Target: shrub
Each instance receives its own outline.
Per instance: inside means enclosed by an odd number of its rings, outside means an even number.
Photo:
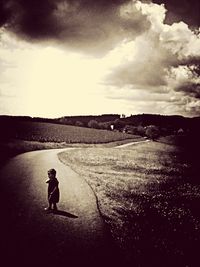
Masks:
[[[75,126],[83,127],[85,125],[80,121],[76,121]]]
[[[91,128],[99,129],[100,128],[98,122],[95,120],[90,120],[88,123],[88,127]]]
[[[99,127],[100,129],[111,130],[111,126],[110,122],[102,122],[104,123],[99,123]]]
[[[145,133],[146,136],[151,139],[154,140],[158,138],[160,134],[159,128],[158,127],[154,125],[149,125],[151,126],[147,126]]]
[[[137,128],[137,131],[139,135],[144,136],[145,134],[145,130],[143,126],[139,125]]]
[[[122,131],[126,124],[124,123],[126,122],[121,121],[123,120],[117,119],[115,121],[110,124],[113,124],[114,125],[114,129],[117,130],[118,130]]]

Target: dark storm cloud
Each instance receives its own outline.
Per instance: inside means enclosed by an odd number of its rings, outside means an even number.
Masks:
[[[199,80],[200,74],[200,58],[198,57],[199,58],[190,59],[186,62],[182,62],[179,66],[183,66],[188,69],[188,70],[191,74],[190,76],[190,80],[179,85],[174,88],[174,90],[178,92],[182,92],[186,95],[190,96],[194,98],[200,99],[200,78]]]
[[[0,0],[0,26],[2,26],[5,22],[6,24],[6,22],[11,15],[9,9],[7,9],[6,4],[6,0]]]
[[[196,98],[200,99],[200,83],[196,83],[188,82],[186,83],[185,83],[181,85],[180,85],[176,88],[175,89],[175,90],[181,92],[179,91],[183,92],[187,95],[189,95],[195,98]]]
[[[148,27],[147,22],[142,15],[135,11],[131,16],[121,17],[118,10],[125,4],[135,2],[128,0],[43,0],[0,0],[0,25],[4,26],[20,35],[33,40],[54,39],[66,40],[67,39],[72,42],[76,39],[83,43],[88,43],[96,38],[97,40],[102,40],[108,38],[112,31],[117,31],[123,35],[123,32],[131,32],[135,34],[143,30]],[[164,3],[168,11],[166,20],[167,22],[184,21],[190,25],[200,25],[200,4],[199,0],[193,0],[189,1],[183,0],[153,0],[154,3]],[[141,1],[144,2],[151,2],[149,1]]]
[[[134,1],[126,0],[56,0],[58,1],[48,0],[43,1],[39,0],[2,0],[0,9],[1,25],[25,39],[29,39],[32,41],[52,40],[62,42],[72,47],[76,48],[99,50],[105,50],[110,49],[118,42],[125,38],[132,38],[149,27],[149,23],[145,20],[145,16],[133,6],[131,12],[127,10],[123,11],[123,7],[128,3],[134,3]]]
[[[184,21],[186,23],[191,26],[200,26],[200,1],[198,0],[153,0],[153,3],[164,4],[167,10],[167,14],[165,22],[170,24],[174,22]]]
[[[20,27],[22,31],[28,31],[28,28],[34,35],[34,28],[36,29],[37,28],[38,22],[45,21],[46,21],[49,15],[50,11],[50,5],[49,1],[40,1],[36,0],[34,1],[26,0],[28,1],[18,0],[1,0],[0,5],[0,15],[1,21],[0,19],[1,26],[4,26],[8,28],[16,28]]]
[[[190,69],[192,72],[194,76],[199,77],[200,77],[200,57],[199,57],[195,59],[191,59],[187,64]]]

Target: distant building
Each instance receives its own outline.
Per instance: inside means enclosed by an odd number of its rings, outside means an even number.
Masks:
[[[180,135],[184,134],[184,130],[181,128],[177,131],[178,135]]]

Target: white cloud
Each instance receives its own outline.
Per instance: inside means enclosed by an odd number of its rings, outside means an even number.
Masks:
[[[200,34],[189,29],[187,24],[183,22],[175,23],[171,25],[164,24],[166,10],[164,6],[151,3],[144,3],[137,1],[137,6],[151,23],[151,27],[147,31],[131,41],[127,40],[119,50],[123,50],[119,65],[116,64],[110,72],[106,80],[107,84],[111,85],[117,90],[111,94],[115,94],[116,98],[123,98],[127,100],[129,95],[132,101],[137,101],[138,97],[149,103],[154,96],[156,101],[155,92],[165,94],[166,103],[164,100],[160,106],[160,112],[169,112],[167,113],[179,112],[185,115],[186,111],[190,116],[190,108],[193,115],[197,106],[198,113],[198,104],[199,99],[193,100],[194,97],[199,98],[199,79],[192,69],[200,59]],[[169,102],[172,96],[179,96],[180,101]],[[127,92],[123,95],[118,88],[127,88],[129,94]],[[187,102],[181,100],[187,95]],[[135,99],[133,99],[132,92],[135,91]],[[144,91],[148,92],[145,96],[143,93]],[[194,102],[195,100],[195,105],[189,104]],[[140,94],[138,91],[140,88]]]
[[[0,57],[1,61],[0,68],[0,90],[1,112],[5,113],[9,110],[16,113],[38,116],[60,116],[70,114],[128,113],[156,113],[193,115],[199,113],[199,78],[195,69],[200,60],[200,33],[192,31],[187,24],[181,22],[168,25],[164,23],[166,14],[165,6],[151,3],[143,3],[139,1],[131,1],[125,4],[118,6],[106,13],[106,8],[101,14],[83,9],[80,17],[75,16],[77,11],[77,6],[69,5],[67,1],[62,3],[52,15],[57,22],[68,13],[73,15],[70,21],[63,21],[59,33],[65,35],[60,37],[61,42],[65,39],[63,46],[56,47],[58,43],[53,45],[30,43],[15,38],[4,30],[0,31]],[[69,45],[74,45],[82,49],[85,45],[86,51],[90,53],[90,57],[63,49],[67,41]],[[91,55],[95,51],[103,51],[102,57],[96,58]],[[69,31],[70,23],[77,23],[77,27],[70,28],[74,33]]]
[[[158,32],[162,29],[165,17],[166,17],[166,10],[163,4],[161,5],[156,4],[152,3],[142,3],[141,1],[137,1],[136,4],[136,5],[142,12],[142,14],[146,15],[148,20],[151,22],[151,28],[153,31]]]

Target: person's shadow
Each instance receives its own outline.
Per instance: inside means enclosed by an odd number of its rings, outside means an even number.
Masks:
[[[65,211],[60,210],[56,210],[52,212],[54,213],[53,214],[62,216],[70,218],[74,218],[74,219],[79,217],[75,215],[67,212]]]

